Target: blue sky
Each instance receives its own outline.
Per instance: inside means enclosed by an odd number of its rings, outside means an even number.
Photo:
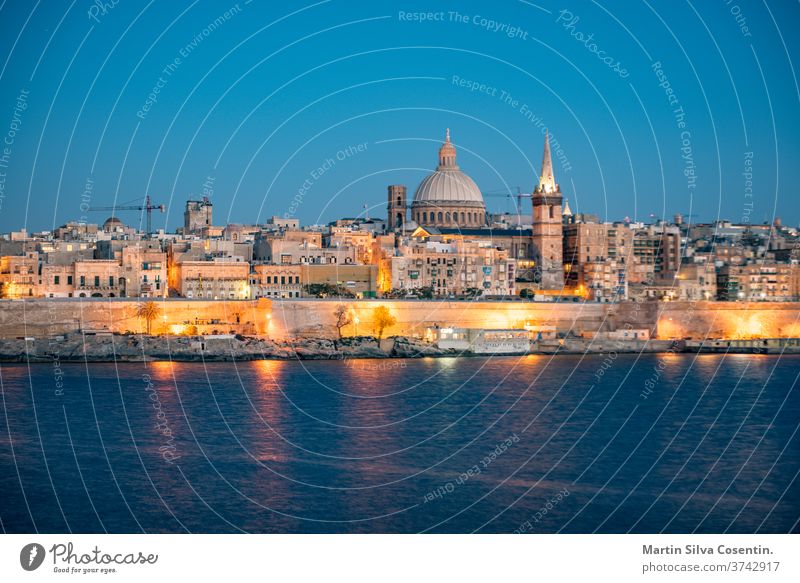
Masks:
[[[104,220],[109,213],[86,212],[86,207],[129,203],[148,194],[169,212],[154,216],[154,226],[172,229],[181,224],[184,200],[210,189],[217,224],[262,222],[271,215],[296,215],[305,225],[363,213],[384,215],[387,184],[406,184],[411,192],[436,162],[436,152],[448,126],[459,151],[459,164],[487,194],[532,189],[541,160],[544,129],[548,127],[561,152],[553,159],[557,178],[574,211],[594,213],[610,220],[692,213],[694,222],[723,218],[761,223],[779,215],[786,224],[798,225],[800,95],[794,68],[799,46],[791,26],[800,21],[798,2],[584,2],[265,2],[106,2],[104,9],[89,0],[37,2],[6,0],[0,9],[0,152],[0,231],[49,229],[71,220]],[[514,200],[500,195],[485,198],[491,211],[514,210]],[[139,224],[136,212],[119,212],[126,222]]]

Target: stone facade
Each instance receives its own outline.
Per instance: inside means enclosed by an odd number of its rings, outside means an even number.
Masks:
[[[564,285],[562,226],[562,196],[560,186],[554,180],[548,133],[545,138],[542,171],[538,184],[532,194],[533,216],[532,230],[534,253],[534,259],[537,273],[543,289],[556,290],[562,289]]]
[[[213,327],[207,331],[265,334],[277,340],[302,337],[333,338],[337,336],[334,312],[338,304],[345,303],[358,318],[359,334],[369,334],[375,307],[386,306],[398,322],[386,331],[388,335],[423,336],[426,328],[440,325],[467,328],[518,328],[526,326],[553,326],[558,334],[578,336],[588,332],[612,332],[618,330],[654,330],[657,338],[670,339],[734,338],[756,335],[764,337],[800,337],[800,305],[795,303],[666,302],[641,302],[569,304],[518,302],[489,302],[394,300],[292,300],[210,301],[163,299],[155,301],[161,314],[153,328],[155,334],[170,333],[172,326],[186,326],[195,322]],[[72,300],[29,299],[0,301],[0,337],[11,338],[27,336],[44,337],[79,331],[142,332],[145,324],[135,315],[139,301],[98,299]],[[352,324],[343,332],[352,336],[357,332]]]
[[[250,298],[250,264],[236,258],[218,258],[212,261],[184,261],[174,264],[170,274],[174,279],[175,290],[181,297],[214,300],[242,300]]]

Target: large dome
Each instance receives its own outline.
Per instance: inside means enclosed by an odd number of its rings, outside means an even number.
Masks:
[[[412,219],[422,226],[452,227],[463,226],[477,227],[485,224],[485,204],[479,188],[471,178],[461,171],[456,163],[456,150],[450,139],[450,134],[448,128],[445,141],[439,151],[439,164],[435,171],[426,177],[417,188],[412,205]]]
[[[415,203],[425,202],[435,204],[468,203],[482,207],[484,203],[482,195],[476,183],[468,176],[458,169],[444,168],[446,169],[438,169],[426,177],[417,188],[414,198]]]
[[[440,205],[449,206],[454,205],[485,208],[482,195],[477,185],[471,178],[462,172],[456,163],[456,147],[451,143],[449,129],[447,129],[445,141],[439,151],[439,164],[436,170],[425,178],[417,188],[413,201],[415,205],[433,206]]]

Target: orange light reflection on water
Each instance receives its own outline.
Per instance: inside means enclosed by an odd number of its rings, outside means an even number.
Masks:
[[[273,391],[281,389],[280,383],[287,364],[281,360],[266,360],[259,360],[253,361],[249,364],[257,374],[260,381],[259,385],[259,389]]]

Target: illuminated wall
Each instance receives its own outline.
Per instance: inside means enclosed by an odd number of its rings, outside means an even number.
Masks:
[[[381,300],[342,301],[348,308],[351,322],[342,331],[347,336],[372,334],[374,309],[385,305],[397,322],[385,331],[385,335],[423,336],[426,327],[501,328],[521,328],[525,326],[554,326],[558,333],[580,335],[585,332],[642,329],[654,330],[657,338],[694,338],[800,337],[800,303],[654,302],[615,304],[597,303],[425,301]],[[152,326],[155,334],[186,331],[186,327],[195,325],[203,332],[236,332],[244,334],[267,334],[276,339],[303,337],[337,337],[335,310],[338,300],[295,300],[271,301],[263,299],[241,301],[155,300],[160,314]],[[80,330],[105,330],[119,332],[142,332],[145,324],[136,314],[137,301],[130,299],[30,299],[0,301],[0,337],[38,336],[45,337]]]

